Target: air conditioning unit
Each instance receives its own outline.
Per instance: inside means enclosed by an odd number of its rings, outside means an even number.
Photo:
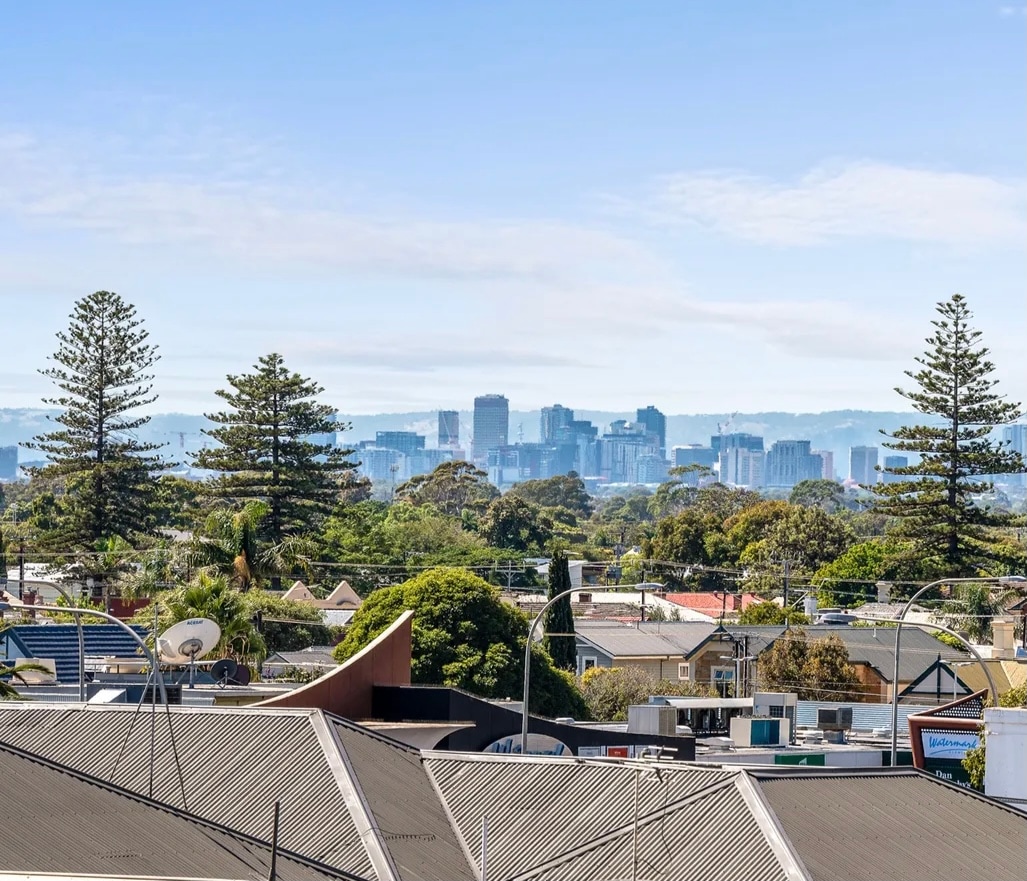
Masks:
[[[653,704],[633,705],[628,707],[628,733],[640,734],[671,736],[676,735],[677,721],[677,710],[672,706]]]

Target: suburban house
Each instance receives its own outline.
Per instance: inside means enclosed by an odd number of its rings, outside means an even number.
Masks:
[[[362,604],[361,598],[346,580],[342,580],[325,599],[318,598],[302,581],[296,581],[284,594],[282,598],[314,607],[320,611],[324,623],[329,626],[340,626],[348,624],[354,613]]]
[[[737,673],[742,691],[751,690],[750,683],[756,678],[760,656],[787,632],[783,625],[767,626],[726,625],[715,630],[683,659],[682,671],[695,682],[713,685],[725,693]],[[898,688],[901,701],[924,703],[926,699],[951,698],[954,688],[957,696],[969,694],[973,690],[956,677],[954,664],[967,660],[967,655],[952,648],[921,628],[906,625],[902,630]],[[861,685],[858,693],[852,695],[853,700],[891,702],[895,636],[895,627],[857,627],[842,625],[815,625],[803,628],[812,640],[834,635],[844,644]],[[736,665],[735,659],[754,658]]]
[[[578,671],[579,675],[592,667],[618,667],[631,666],[643,668],[658,678],[673,681],[690,678],[682,675],[682,667],[689,653],[709,638],[717,628],[713,621],[683,622],[668,621],[628,624],[612,621],[592,621],[575,619],[575,632]]]
[[[737,594],[713,591],[709,592],[666,593],[665,599],[675,605],[708,615],[714,618],[737,618],[739,613],[753,604],[761,602],[761,597],[750,593]]]

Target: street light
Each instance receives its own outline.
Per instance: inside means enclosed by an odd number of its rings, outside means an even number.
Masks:
[[[137,643],[150,664],[156,680],[163,702],[167,704],[167,697],[164,683],[155,654],[150,649],[136,631],[124,622],[112,615],[93,609],[44,605],[34,605],[34,609],[51,612],[70,613],[74,614],[79,624],[81,638],[81,615],[92,615],[103,619],[119,626],[129,634]],[[80,652],[80,699],[84,702],[83,692],[84,686],[84,661],[83,656]],[[7,602],[0,602],[0,614],[13,607]]]
[[[1027,582],[1027,578],[1019,575],[985,577],[946,578],[934,581],[920,588],[905,604],[895,621],[896,625],[892,688],[892,722],[891,763],[894,768],[897,761],[898,686],[901,629],[906,615],[916,600],[930,589],[944,584],[963,583],[980,583],[1003,584]],[[994,698],[997,704],[998,698],[990,672],[980,656],[967,641],[962,640],[980,662],[988,676]],[[927,625],[944,631],[951,633],[947,628],[942,628],[936,625]]]
[[[574,593],[585,591],[590,592],[609,590],[616,590],[618,586],[592,586],[586,587],[574,587],[559,593],[545,603],[530,624],[526,640],[524,664],[522,704],[521,754],[526,755],[527,751],[529,716],[528,708],[529,702],[531,649],[534,631],[549,607],[559,600]]]

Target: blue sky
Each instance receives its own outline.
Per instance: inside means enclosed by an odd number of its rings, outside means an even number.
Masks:
[[[968,296],[1008,396],[1027,400],[1024,341],[1027,336],[1027,15],[1022,4],[975,2],[590,3],[335,3],[21,4],[7,8],[0,40],[0,292],[6,356],[0,364],[0,406],[36,406],[51,387],[39,374],[76,299],[98,288],[116,290],[136,306],[164,356],[157,369],[158,411],[211,409],[214,389],[271,350],[325,386],[324,399],[350,414],[468,406],[476,393],[504,392],[518,410],[548,404],[620,410],[653,403],[670,413],[752,410],[905,409],[894,389],[921,349],[935,303],[958,291]]]

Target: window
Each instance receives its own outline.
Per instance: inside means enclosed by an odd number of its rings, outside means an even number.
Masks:
[[[720,697],[729,697],[733,695],[734,677],[734,669],[730,667],[711,667],[711,686],[716,690]]]
[[[690,664],[687,662],[678,663],[678,679],[684,681],[690,680]]]
[[[769,705],[769,716],[772,718],[784,718],[784,705]]]
[[[594,656],[586,656],[581,659],[581,672],[583,673],[588,670],[597,667],[597,658]]]
[[[578,603],[592,603],[592,593],[588,592],[580,592],[578,596]]]

